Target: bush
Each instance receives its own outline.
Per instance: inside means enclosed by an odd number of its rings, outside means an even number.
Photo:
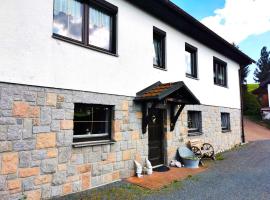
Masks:
[[[260,115],[260,107],[261,107],[259,102],[256,96],[248,92],[245,92],[244,96],[243,97],[243,105],[244,103],[243,107],[244,115]]]

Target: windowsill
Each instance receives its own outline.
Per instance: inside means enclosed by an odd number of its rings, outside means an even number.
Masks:
[[[200,80],[199,79],[198,77],[195,77],[191,75],[186,73],[186,77],[189,78],[196,80]]]
[[[228,86],[227,85],[223,85],[214,83],[214,85],[228,89]]]
[[[222,130],[222,133],[226,133],[231,132],[231,130]]]
[[[192,133],[188,133],[189,138],[190,137],[194,137],[203,135],[203,133],[201,132],[190,132]]]
[[[109,51],[104,50],[94,46],[85,45],[85,44],[78,42],[74,40],[63,37],[53,34],[52,37],[52,38],[66,42],[72,44],[83,47],[89,49],[102,53],[113,56],[118,57],[120,56],[116,53],[113,53]]]
[[[164,67],[163,69],[163,66],[153,65],[153,67],[160,70],[166,71],[168,70]]]
[[[92,141],[82,142],[78,142],[72,143],[72,146],[76,148],[79,147],[95,146],[102,145],[113,144],[117,141],[111,140],[101,140],[99,141]]]

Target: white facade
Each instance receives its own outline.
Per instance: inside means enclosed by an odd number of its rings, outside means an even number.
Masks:
[[[270,97],[269,95],[270,93],[270,84],[267,84],[268,97]],[[268,104],[269,102],[268,106],[270,107],[270,98],[268,98]]]
[[[81,90],[104,93],[131,96],[135,96],[138,91],[158,81],[167,82],[184,81],[202,104],[234,108],[240,108],[239,75],[238,76],[239,65],[235,62],[214,51],[146,13],[123,0],[108,0],[118,8],[118,57],[101,53],[52,38],[53,4],[53,0],[2,0],[0,8],[0,81],[58,88]],[[153,25],[166,32],[166,71],[154,68],[152,56]],[[198,80],[187,78],[185,74],[185,42],[198,48]],[[213,77],[213,56],[217,57],[227,63],[228,88],[221,87],[214,84]]]

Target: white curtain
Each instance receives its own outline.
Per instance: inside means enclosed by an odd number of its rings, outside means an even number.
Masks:
[[[89,44],[92,45],[108,50],[111,50],[111,25],[112,21],[111,16],[108,15],[94,8],[90,7],[89,12]]]
[[[82,40],[82,17],[83,7],[82,3],[76,0],[54,0],[54,16],[53,31],[56,35],[57,34],[77,40]]]
[[[227,113],[222,113],[221,116],[221,123],[222,129],[229,129],[230,127],[229,114]]]
[[[159,40],[155,39],[153,41],[154,50],[155,54],[153,58],[153,64],[159,66],[163,65],[162,64],[162,51],[161,42]]]
[[[55,0],[54,3],[54,14],[58,14],[59,12],[63,12],[67,14],[67,15],[71,15],[76,17],[81,15],[81,3],[79,1],[73,0]]]
[[[197,111],[190,111],[188,114],[190,125],[189,128],[196,129],[198,129],[196,130],[200,132],[202,131],[202,127],[201,112]]]
[[[194,124],[194,128],[198,129],[198,131],[201,131],[201,113],[199,112],[194,112],[193,116],[193,120],[192,120]]]
[[[225,76],[226,78],[226,67],[220,64],[215,64],[217,77],[216,76],[217,80],[217,83],[223,85],[227,84],[226,83]]]
[[[186,69],[186,73],[192,75],[191,59],[191,53],[186,51],[185,52],[185,61]]]

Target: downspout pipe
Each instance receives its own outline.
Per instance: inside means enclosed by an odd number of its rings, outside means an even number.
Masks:
[[[239,73],[239,80],[240,94],[241,110],[241,135],[242,143],[245,143],[246,141],[244,128],[244,124],[243,109],[243,93],[242,82],[241,77],[243,66],[240,66]]]

